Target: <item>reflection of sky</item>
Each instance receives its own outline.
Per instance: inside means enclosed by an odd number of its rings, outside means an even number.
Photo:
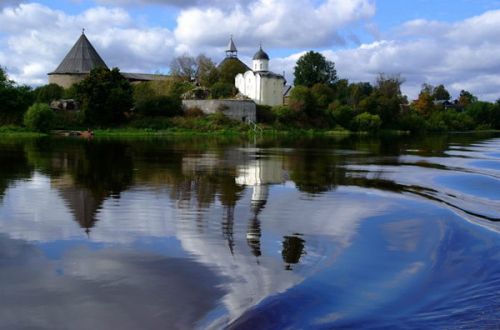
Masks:
[[[141,184],[121,193],[119,198],[106,198],[95,211],[96,221],[88,236],[77,222],[70,205],[62,195],[62,190],[47,177],[37,173],[29,180],[15,182],[8,189],[0,205],[0,249],[2,301],[0,305],[0,327],[17,327],[66,325],[73,320],[80,320],[73,328],[93,328],[117,326],[121,328],[148,328],[168,324],[173,328],[192,328],[196,321],[201,328],[219,328],[230,322],[236,325],[264,328],[308,327],[365,326],[378,315],[388,314],[392,320],[419,313],[435,303],[449,313],[460,314],[447,304],[454,304],[466,311],[476,312],[486,306],[479,303],[468,306],[463,297],[499,289],[492,279],[498,270],[498,234],[470,224],[440,206],[416,200],[411,196],[352,186],[339,186],[336,190],[313,196],[298,191],[292,181],[284,181],[281,163],[259,160],[240,167],[235,182],[248,185],[234,208],[231,229],[234,247],[231,253],[222,227],[229,211],[218,201],[201,210],[195,197],[181,202],[172,199],[168,186],[153,189]],[[410,185],[425,182],[446,192],[453,189],[452,183],[440,182],[436,170],[425,167],[393,166],[348,165],[349,169],[361,169],[368,179],[383,178]],[[256,215],[252,209],[253,189],[266,183],[268,201],[257,216],[261,229],[260,246],[263,255],[256,257],[247,243],[248,227]],[[286,269],[281,253],[285,236],[298,236],[305,241],[304,253],[291,272]],[[183,163],[183,167],[191,169],[199,164],[195,160]],[[217,166],[217,162],[203,162],[205,167]],[[474,289],[465,286],[472,281],[478,281]],[[499,307],[488,300],[490,308]],[[426,297],[420,292],[434,292]],[[368,323],[357,324],[359,318]]]
[[[171,258],[124,249],[89,250],[86,246],[76,247],[66,251],[59,261],[46,259],[34,245],[20,240],[15,240],[0,234],[0,257],[2,268],[0,275],[2,298],[0,302],[0,328],[18,329],[22,328],[101,329],[117,328],[124,329],[163,328],[167,323],[171,329],[182,329],[191,328],[207,313],[214,308],[218,297],[222,296],[223,292],[219,287],[221,278],[216,276],[210,269],[188,259]],[[204,274],[201,282],[199,274]]]
[[[447,204],[457,210],[466,211],[460,215],[469,217],[475,222],[477,216],[497,219],[500,212],[500,163],[500,158],[496,157],[493,151],[498,149],[500,139],[492,139],[479,144],[470,145],[466,147],[460,146],[451,147],[445,153],[448,157],[426,157],[411,155],[402,155],[393,160],[380,158],[381,164],[351,164],[346,166],[348,170],[348,176],[373,180],[383,180],[404,186],[410,191],[425,194]],[[494,229],[494,224],[484,223]],[[385,164],[388,160],[391,165]]]
[[[58,264],[51,270],[56,274],[83,278],[87,281],[100,282],[126,281],[130,275],[124,275],[123,279],[112,278],[118,274],[130,274],[121,269],[123,265],[101,257],[118,246],[139,248],[139,258],[158,253],[186,257],[179,247],[191,255],[189,259],[213,269],[219,278],[227,278],[223,287],[226,292],[221,301],[228,315],[210,321],[211,326],[216,327],[235,319],[249,308],[269,296],[283,292],[304,280],[305,274],[321,266],[320,261],[332,258],[349,245],[362,219],[387,208],[387,204],[376,198],[370,201],[369,194],[363,197],[368,208],[359,208],[356,199],[346,191],[341,194],[326,195],[317,199],[303,199],[293,186],[285,185],[271,186],[270,192],[273,197],[260,215],[262,230],[261,246],[264,255],[256,259],[247,244],[246,233],[249,219],[253,217],[251,209],[251,187],[247,191],[234,210],[234,255],[230,254],[227,243],[222,236],[220,223],[225,212],[222,205],[217,203],[202,211],[202,231],[199,222],[200,214],[192,211],[194,206],[184,204],[180,209],[168,197],[168,191],[149,190],[143,187],[138,187],[122,193],[119,199],[110,198],[104,201],[96,215],[97,221],[95,227],[90,230],[89,237],[73,218],[71,212],[47,177],[36,173],[35,180],[19,181],[9,189],[0,209],[0,231],[12,238],[36,243],[49,259],[42,262]],[[294,272],[286,270],[281,255],[283,236],[301,234],[306,241],[306,254]],[[81,250],[93,262],[98,262],[97,269],[81,260]]]

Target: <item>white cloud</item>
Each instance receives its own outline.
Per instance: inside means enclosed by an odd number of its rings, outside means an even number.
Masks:
[[[153,72],[167,68],[173,56],[188,53],[193,55],[204,53],[218,61],[222,56],[229,36],[233,33],[243,61],[248,62],[260,41],[266,50],[278,50],[284,55],[295,49],[304,49],[291,55],[271,59],[271,69],[276,72],[286,71],[287,81],[293,82],[293,70],[296,61],[307,49],[323,49],[323,54],[336,63],[339,75],[352,81],[374,81],[378,73],[401,73],[406,80],[403,88],[410,98],[416,97],[423,83],[445,84],[455,97],[463,88],[486,100],[497,100],[500,96],[500,33],[500,11],[488,11],[481,15],[453,23],[420,19],[407,22],[392,31],[385,31],[382,35],[370,20],[375,14],[375,2],[371,0],[300,0],[296,1],[274,0],[243,0],[239,1],[217,0],[202,2],[195,0],[185,2],[145,0],[134,4],[162,4],[178,6],[180,10],[173,31],[160,26],[143,26],[124,8],[95,7],[75,15],[34,3],[23,4],[18,1],[0,1],[0,65],[7,67],[10,77],[18,82],[35,85],[47,83],[46,74],[55,68],[79,36],[81,27],[87,27],[87,35],[109,67],[119,66],[123,71],[142,72]],[[362,25],[371,35],[384,37],[351,49],[331,49],[331,47],[345,44],[345,38],[358,43],[358,38],[347,30]],[[116,6],[132,4],[129,0],[102,0],[96,2]]]
[[[400,73],[406,80],[402,90],[411,98],[416,98],[423,83],[444,84],[456,98],[462,89],[470,91],[481,99],[492,101],[500,98],[500,45],[500,10],[487,12],[482,15],[454,23],[448,23],[420,20],[405,23],[392,38],[365,44],[353,49],[327,50],[322,53],[335,63],[339,76],[354,81],[367,81],[374,82],[378,73],[396,74]],[[280,71],[293,72],[295,61],[302,53],[274,60],[278,65]]]
[[[339,0],[328,0],[319,4],[313,1],[305,0],[294,1],[276,0],[258,0],[246,6],[238,5],[229,10],[213,7],[207,9],[193,8],[182,11],[178,17],[175,32],[180,48],[194,50],[201,46],[210,45],[214,47],[219,47],[227,42],[227,38],[230,34],[234,34],[240,45],[255,47],[260,42],[271,47],[295,48],[300,47],[325,47],[344,43],[343,38],[338,34],[339,29],[363,19],[367,19],[375,15],[375,6],[373,2],[368,0],[355,0],[351,1]]]
[[[124,71],[133,71],[154,72],[167,66],[173,54],[174,39],[172,33],[168,29],[157,27],[143,27],[137,25],[125,9],[97,7],[89,9],[75,16],[69,15],[59,10],[55,10],[40,4],[30,3],[17,6],[4,8],[0,13],[0,34],[5,33],[6,37],[0,38],[0,65],[7,67],[9,76],[16,81],[34,85],[47,83],[47,73],[54,70],[78,38],[83,27],[88,27],[86,34],[106,62],[110,67],[119,67]]]

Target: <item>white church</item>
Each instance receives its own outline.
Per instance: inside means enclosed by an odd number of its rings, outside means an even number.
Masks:
[[[252,69],[242,74],[238,74],[235,78],[235,85],[239,92],[255,101],[258,104],[263,105],[274,106],[283,104],[283,100],[286,82],[284,76],[269,71],[269,56],[261,47],[255,55],[254,54]],[[229,46],[229,50],[236,50],[232,37]]]

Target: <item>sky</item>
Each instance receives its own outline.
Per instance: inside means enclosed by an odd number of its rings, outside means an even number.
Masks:
[[[374,82],[379,74],[400,74],[404,79],[403,91],[412,99],[417,97],[423,83],[434,85],[444,84],[455,98],[464,89],[484,100],[493,101],[500,99],[500,1],[492,0],[279,0],[46,0],[36,1],[0,0],[0,66],[6,68],[10,78],[19,83],[36,86],[48,83],[47,74],[55,69],[81,34],[82,29],[109,67],[119,67],[123,72],[167,73],[172,59],[185,54],[194,56],[203,53],[217,62],[223,59],[229,37],[233,35],[241,59],[249,65],[260,43],[271,58],[270,69],[285,75],[289,83],[293,83],[293,71],[297,59],[309,50],[318,51],[335,63],[339,77],[354,82],[363,81]]]

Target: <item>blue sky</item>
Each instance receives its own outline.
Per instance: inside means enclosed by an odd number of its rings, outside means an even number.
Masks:
[[[437,84],[444,83],[454,96],[466,88],[483,99],[492,100],[500,99],[500,60],[497,55],[500,51],[500,5],[500,1],[474,0],[437,1],[425,0],[400,1],[394,0],[186,0],[76,0],[36,1],[0,0],[0,65],[6,67],[10,76],[21,83],[39,85],[47,82],[46,73],[54,69],[78,37],[82,27],[86,28],[86,34],[109,66],[116,66],[128,72],[168,72],[169,64],[174,57],[184,54],[196,55],[203,53],[218,61],[222,60],[229,35],[234,34],[241,60],[249,62],[260,41],[271,56],[271,69],[277,72],[286,71],[288,80],[293,81],[293,65],[303,52],[311,49],[320,51],[336,64],[340,76],[353,81],[374,81],[378,73],[400,74],[407,79],[403,89],[411,98],[415,97],[423,83]]]

